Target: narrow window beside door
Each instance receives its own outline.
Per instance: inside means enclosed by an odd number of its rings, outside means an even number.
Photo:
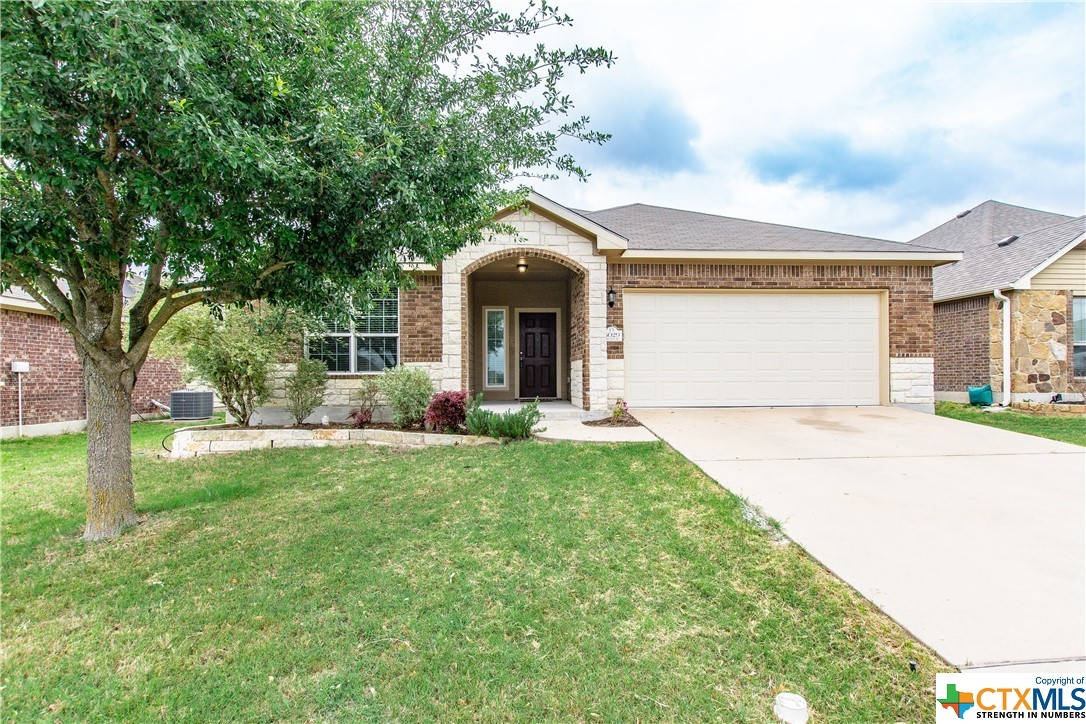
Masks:
[[[485,311],[486,321],[486,345],[487,349],[486,362],[486,388],[506,388],[506,371],[507,365],[506,342],[506,311],[502,309],[489,309]]]

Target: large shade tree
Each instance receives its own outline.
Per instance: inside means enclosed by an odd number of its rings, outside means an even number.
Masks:
[[[584,171],[559,148],[563,137],[601,142],[559,87],[565,73],[610,65],[613,57],[601,48],[550,49],[530,38],[543,28],[571,22],[547,3],[530,4],[522,13],[500,13],[485,0],[366,0],[362,2],[88,2],[35,0],[4,4],[0,34],[2,58],[0,176],[2,240],[0,286],[22,286],[70,332],[83,366],[88,415],[87,540],[114,536],[135,518],[130,452],[130,401],[133,387],[155,336],[175,313],[196,304],[233,304],[260,299],[315,309],[339,306],[402,280],[399,261],[405,254],[432,263],[486,234],[494,210],[512,201],[517,176]],[[143,280],[134,299],[126,300],[125,281],[134,274]],[[514,49],[501,54],[485,52],[491,45]]]

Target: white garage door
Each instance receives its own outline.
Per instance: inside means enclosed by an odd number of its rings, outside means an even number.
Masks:
[[[627,401],[634,406],[732,406],[879,405],[879,299],[877,294],[792,293],[645,293],[629,291],[624,294],[624,340]]]

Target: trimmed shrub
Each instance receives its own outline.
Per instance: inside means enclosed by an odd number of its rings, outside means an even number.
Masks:
[[[310,416],[316,408],[323,404],[327,379],[327,367],[322,360],[300,359],[297,363],[296,371],[287,378],[285,388],[287,412],[294,418],[296,424],[302,424],[304,420]]]
[[[497,417],[495,412],[481,408],[481,404],[483,397],[482,392],[469,401],[465,418],[465,426],[469,434],[480,436],[489,436],[492,423],[492,418]]]
[[[349,413],[348,417],[357,428],[363,428],[372,422],[373,414],[380,401],[380,386],[378,380],[371,378],[364,379],[360,386],[351,396],[352,401],[357,402],[358,406]]]
[[[439,431],[459,431],[464,424],[466,418],[468,395],[467,391],[439,392],[432,397],[425,414],[424,420],[427,428]]]
[[[380,378],[380,390],[387,401],[391,411],[393,425],[402,428],[411,427],[422,423],[430,400],[434,393],[433,384],[427,372],[423,369],[415,367],[398,366],[393,368],[387,368]]]
[[[542,414],[538,408],[538,400],[528,403],[518,410],[499,413],[481,408],[482,394],[473,398],[469,406],[465,421],[465,426],[470,434],[497,438],[524,439],[529,438],[542,418]],[[546,428],[540,428],[540,432]]]
[[[534,428],[542,420],[542,413],[538,410],[539,404],[538,399],[526,404],[518,410],[504,413],[498,416],[500,434],[494,437],[507,437],[516,440],[530,438]]]

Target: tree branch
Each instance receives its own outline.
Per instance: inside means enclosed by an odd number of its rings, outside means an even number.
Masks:
[[[175,297],[170,297],[165,300],[138,338],[129,347],[128,356],[134,363],[141,365],[149,351],[151,344],[158,333],[174,315],[186,308],[207,299],[211,296],[211,290],[202,290]]]

